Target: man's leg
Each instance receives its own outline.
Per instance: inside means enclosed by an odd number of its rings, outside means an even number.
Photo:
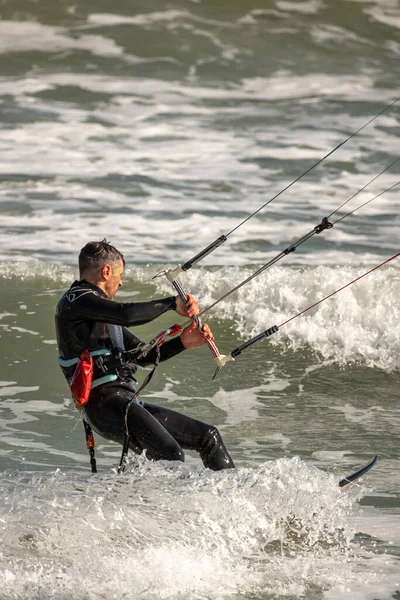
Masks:
[[[220,434],[217,428],[169,409],[145,403],[143,403],[143,407],[152,415],[179,444],[182,448],[198,451],[202,460],[204,466],[216,471],[235,467],[235,466],[223,442]]]
[[[87,418],[94,431],[106,438],[122,444],[126,430],[125,420],[128,403],[127,420],[131,449],[139,453],[146,449],[146,456],[152,460],[175,460],[184,461],[184,453],[179,444],[160,422],[140,404],[131,401],[133,393],[117,386],[103,386],[92,391],[90,399],[84,410]]]

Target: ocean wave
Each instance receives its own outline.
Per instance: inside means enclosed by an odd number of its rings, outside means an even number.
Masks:
[[[237,332],[242,339],[246,339],[263,331],[272,326],[284,324],[276,335],[270,338],[270,343],[281,348],[291,348],[294,352],[308,347],[325,360],[344,366],[355,364],[382,369],[388,372],[400,369],[400,310],[397,305],[400,289],[399,265],[386,267],[373,273],[287,324],[286,321],[367,271],[360,267],[324,267],[296,268],[274,267],[242,288],[232,296],[222,302],[205,318],[210,319],[216,318],[222,321],[234,321]],[[189,273],[186,282],[187,288],[200,300],[202,308],[210,305],[249,275],[251,270],[230,268],[209,272],[198,270]],[[166,293],[169,288],[165,283],[159,283],[160,289]]]
[[[354,532],[352,520],[358,512],[354,496],[340,493],[336,480],[296,458],[272,461],[253,469],[243,469],[215,474],[203,469],[197,471],[182,465],[153,464],[139,458],[134,460],[129,474],[122,480],[109,475],[88,479],[59,472],[40,475],[36,473],[0,475],[5,492],[0,532],[7,541],[7,560],[0,561],[3,589],[9,599],[34,597],[29,590],[40,587],[42,598],[71,595],[77,598],[102,597],[112,599],[131,594],[145,594],[146,598],[227,598],[237,594],[303,595],[312,587],[335,588],[342,583],[344,564],[346,587],[362,585],[362,578],[358,572],[360,556],[351,542]]]
[[[269,338],[269,343],[279,348],[299,352],[308,347],[322,360],[344,366],[357,364],[390,372],[400,369],[400,310],[397,305],[400,289],[400,265],[394,262],[372,273],[300,316],[296,315],[377,265],[358,266],[273,267],[224,300],[203,317],[207,321],[236,332],[237,344],[275,325],[282,325],[278,333]],[[180,277],[186,289],[193,293],[203,310],[255,271],[255,267],[216,267],[211,269],[195,268]],[[40,280],[42,286],[52,288],[70,284],[77,275],[76,269],[37,261],[7,262],[1,264],[1,278],[34,282]],[[121,301],[138,301],[171,295],[172,289],[166,279],[151,280],[163,265],[128,265],[125,273],[126,287],[122,289]],[[140,295],[135,289],[135,284],[140,284]],[[297,317],[289,323],[284,323],[293,317]]]

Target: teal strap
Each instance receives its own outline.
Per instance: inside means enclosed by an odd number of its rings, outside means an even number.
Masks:
[[[65,367],[69,367],[74,365],[78,363],[79,359],[77,358],[66,360],[60,357],[58,357],[58,362],[60,366]]]
[[[111,382],[117,380],[118,376],[115,374],[109,374],[92,381],[91,390],[103,384]],[[58,357],[58,363],[63,367],[69,367],[77,364],[80,358],[73,358],[68,360]],[[112,353],[107,349],[100,349],[90,352],[92,357],[109,355]]]
[[[77,364],[79,360],[79,357],[74,358],[66,360],[61,357],[58,357],[58,363],[63,367],[69,367]],[[109,350],[104,348],[105,349],[100,349],[90,352],[91,356],[95,357],[97,356],[110,355],[111,353]]]
[[[114,381],[118,379],[118,376],[115,374],[109,374],[97,379],[93,381],[92,380],[91,389],[93,389],[103,384]]]

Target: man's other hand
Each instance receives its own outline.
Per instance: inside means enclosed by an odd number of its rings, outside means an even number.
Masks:
[[[196,323],[192,323],[184,329],[180,337],[183,344],[185,348],[194,348],[202,345],[206,342],[207,338],[213,340],[215,339],[208,325],[205,322],[202,327],[202,331],[200,331],[195,324]]]
[[[176,301],[176,311],[180,316],[185,317],[192,318],[196,317],[199,313],[199,309],[196,301],[191,294],[187,294],[187,300],[186,305],[183,301],[178,295]]]

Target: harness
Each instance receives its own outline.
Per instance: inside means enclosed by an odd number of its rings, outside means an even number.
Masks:
[[[111,372],[108,363],[111,363],[110,358],[113,358],[113,354],[110,350],[104,349],[100,349],[94,351],[88,352],[93,359],[93,367],[92,380],[90,388],[91,390],[98,386],[111,381],[115,381],[118,377],[117,372]],[[61,367],[68,368],[78,364],[82,357],[77,357],[70,359],[63,359],[62,357],[58,357],[58,362]]]
[[[105,347],[90,351],[86,348],[79,356],[68,359],[58,356],[58,363],[63,369],[77,409],[81,410],[87,404],[92,390],[99,386],[117,381],[119,386],[128,388],[128,382],[137,382],[134,376],[137,369],[137,361],[146,356],[155,348],[154,368],[148,373],[140,387],[136,390],[129,386],[132,397],[127,404],[125,416],[125,429],[122,454],[118,472],[124,471],[129,447],[129,433],[127,423],[128,410],[132,403],[137,400],[138,395],[151,380],[160,359],[160,347],[168,337],[173,337],[182,332],[182,327],[176,324],[164,330],[147,343],[141,342],[133,349],[125,350],[123,333],[120,326],[111,324],[105,324],[108,336],[104,337],[104,329],[96,330],[98,324],[94,323],[87,345],[95,345],[99,339],[104,340],[104,345],[110,343],[110,348]],[[95,456],[95,443],[92,429],[83,412],[83,423],[85,431],[86,441],[90,456],[91,469],[93,473],[97,472]],[[87,289],[78,291],[85,293],[97,293]],[[72,303],[76,298],[76,291],[69,299]]]
[[[75,357],[71,359],[64,359],[58,356],[58,362],[61,367],[67,368],[77,365],[74,374],[68,382],[77,408],[82,409],[88,401],[91,390],[101,385],[115,381],[119,379],[123,381],[128,379],[137,382],[133,375],[137,368],[134,357],[144,351],[140,344],[135,350],[126,351],[116,350],[111,351],[105,348],[92,351],[84,350],[80,357]],[[160,357],[159,345],[157,345],[157,353],[153,369],[148,373],[140,387],[134,393],[127,405],[125,416],[125,431],[121,458],[117,473],[122,472],[125,468],[129,447],[130,438],[127,423],[127,419],[129,407],[137,398],[139,394],[151,380],[159,363]],[[83,422],[87,446],[89,453],[92,473],[97,473],[95,454],[95,441],[91,426],[83,415]]]

